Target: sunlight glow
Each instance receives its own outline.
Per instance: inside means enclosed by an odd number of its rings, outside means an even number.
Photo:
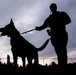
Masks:
[[[39,64],[44,65],[51,65],[53,61],[54,62],[57,64],[57,59],[51,58],[39,58]],[[24,66],[22,64],[22,60],[19,56],[17,62],[17,64],[20,66]],[[6,58],[2,58],[0,61],[3,63],[6,63],[7,65],[7,59]],[[25,60],[25,65],[29,64],[28,63],[26,57]],[[13,59],[11,58],[10,57],[10,62],[13,63]],[[32,62],[33,62],[33,61],[32,60]]]

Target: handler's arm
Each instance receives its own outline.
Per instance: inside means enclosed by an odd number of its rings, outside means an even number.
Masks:
[[[42,26],[34,28],[36,29],[34,30],[39,30],[39,31],[44,29],[48,27],[49,23],[49,16],[44,22]]]

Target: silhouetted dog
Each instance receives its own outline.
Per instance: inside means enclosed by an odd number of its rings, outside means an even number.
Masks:
[[[10,23],[4,27],[2,28],[0,28],[0,32],[2,32],[1,35],[2,36],[8,35],[6,36],[10,37],[10,41],[12,53],[13,55],[14,65],[17,65],[17,60],[18,56],[22,58],[23,63],[23,67],[25,67],[25,57],[27,57],[28,63],[28,64],[32,64],[32,60],[34,59],[34,64],[38,64],[38,51],[40,51],[44,49],[48,43],[49,39],[47,40],[45,40],[47,41],[43,44],[44,45],[39,48],[37,48],[30,43],[25,39],[23,39],[25,38],[21,36],[19,32],[15,27],[13,22],[11,18],[11,20]]]

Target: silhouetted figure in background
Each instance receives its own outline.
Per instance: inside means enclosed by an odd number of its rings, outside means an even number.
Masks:
[[[66,13],[62,11],[63,12],[57,11],[57,5],[54,3],[53,2],[50,6],[50,11],[51,9],[52,14],[49,15],[49,16],[44,22],[42,26],[34,28],[37,30],[42,30],[48,27],[51,29],[49,30],[47,30],[47,31],[49,35],[50,37],[51,35],[51,42],[55,49],[56,55],[57,53],[58,60],[58,64],[63,65],[67,64],[67,49],[68,35],[66,31],[66,25],[70,23],[71,21],[71,20],[67,13]]]
[[[5,26],[6,27],[0,28],[0,32],[2,32],[1,35],[2,36],[8,35],[6,36],[10,37],[11,50],[13,55],[14,64],[16,67],[17,63],[17,58],[20,57],[22,58],[23,63],[23,67],[25,67],[25,57],[27,57],[28,63],[30,66],[32,63],[33,58],[34,60],[34,64],[38,65],[39,64],[38,57],[38,51],[40,51],[44,49],[47,45],[49,41],[49,39],[47,39],[45,43],[39,48],[37,48],[30,43],[23,37],[22,37],[20,33],[15,27],[12,19],[11,19],[10,23]]]

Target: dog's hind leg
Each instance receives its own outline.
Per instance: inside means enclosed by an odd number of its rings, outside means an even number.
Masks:
[[[32,58],[31,57],[27,57],[28,62],[28,66],[29,64],[31,67],[32,63]]]
[[[38,55],[38,53],[36,53],[34,57],[34,64],[37,65],[39,64]]]
[[[22,57],[23,67],[24,69],[25,67],[25,57]]]

